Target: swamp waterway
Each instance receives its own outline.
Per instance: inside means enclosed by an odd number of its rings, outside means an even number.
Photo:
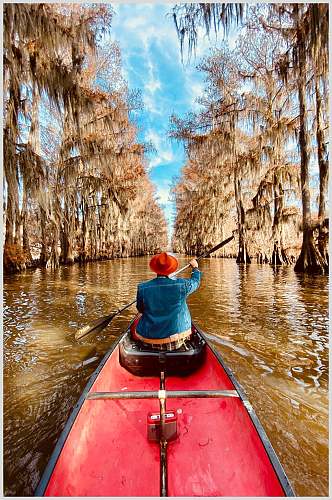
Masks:
[[[298,496],[328,496],[328,278],[324,276],[310,277],[294,273],[291,267],[273,269],[268,265],[239,266],[232,259],[205,259],[200,266],[204,273],[201,288],[187,300],[194,319],[217,348],[247,393]],[[152,278],[146,257],[92,263],[82,266],[62,267],[55,271],[37,269],[4,278],[4,495],[9,496],[27,496],[32,495],[66,420],[98,362],[116,337],[121,334],[135,311],[134,306],[115,319],[110,326],[97,336],[90,335],[77,343],[74,338],[75,330],[92,320],[107,314],[135,299],[137,283]],[[187,262],[186,257],[179,257],[180,265]]]

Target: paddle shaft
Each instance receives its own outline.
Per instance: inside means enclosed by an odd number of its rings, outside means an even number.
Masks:
[[[233,236],[230,237],[203,254],[196,258],[197,262],[198,261],[208,256],[212,253],[213,253],[225,245],[235,237]],[[169,276],[174,276],[190,267],[191,265],[190,263],[185,266],[179,269],[179,270]]]

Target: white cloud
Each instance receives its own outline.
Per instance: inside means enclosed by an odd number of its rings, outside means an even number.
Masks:
[[[159,79],[155,76],[156,72],[156,69],[152,61],[152,57],[148,48],[145,48],[145,55],[147,62],[148,69],[148,73],[147,80],[144,86],[145,93],[144,96],[144,102],[146,106],[149,111],[158,114],[162,114],[160,110],[156,105],[156,98],[155,94],[157,90],[161,90],[161,83]]]
[[[148,82],[144,88],[149,92],[153,94],[157,91],[155,90],[160,90],[161,88],[161,84],[159,80],[153,79],[149,81]]]
[[[158,157],[157,157],[150,160],[149,161],[148,166],[148,170],[150,171],[154,168],[160,165],[161,163],[161,159]]]
[[[137,49],[148,48],[152,41],[162,47],[167,57],[171,54],[173,60],[177,59],[180,63],[179,44],[174,24],[171,18],[165,16],[171,12],[172,4],[165,5],[143,4],[123,4],[114,5],[117,13],[114,19],[113,26],[116,35],[117,31],[124,33],[125,31],[127,41],[126,45],[130,46],[133,39],[135,40]]]
[[[173,150],[170,149],[162,151],[162,159],[163,159],[165,163],[169,163],[173,161],[174,160],[174,156],[172,151]]]
[[[154,98],[149,95],[145,94],[143,96],[143,101],[145,110],[149,112],[149,113],[153,113],[158,115],[162,115],[163,114],[161,110],[157,108],[157,103]]]
[[[150,16],[142,15],[128,16],[128,10],[120,9],[119,15],[122,17],[121,29],[126,33],[125,41],[122,47],[126,47],[130,54],[138,53],[143,65],[139,70],[131,66],[131,70],[137,75],[139,79],[143,79],[143,100],[146,110],[150,113],[154,113],[158,115],[162,114],[156,100],[156,93],[162,90],[162,86],[154,60],[154,56],[152,52],[152,44],[162,42],[165,47],[164,32],[162,26],[158,26],[162,18],[162,16],[152,16],[154,20],[158,19],[159,23],[157,24],[150,22]],[[146,8],[138,9],[135,4],[135,13],[141,11],[145,13]],[[146,69],[145,74],[142,75],[142,68]],[[115,35],[118,28],[115,29]]]
[[[195,82],[193,83],[192,83],[190,88],[191,90],[192,98],[195,99],[201,96],[203,92],[204,88],[204,84],[201,82]]]
[[[161,140],[162,140],[160,136],[156,131],[152,129],[148,129],[145,134],[145,140],[149,142],[150,141],[153,143],[157,150],[158,149],[159,149],[161,145]]]
[[[188,99],[189,99],[191,104],[191,108],[195,111],[199,111],[201,109],[201,105],[197,103],[197,99],[203,95],[204,90],[204,86],[203,82],[196,81],[195,83],[192,78],[191,83],[187,82],[188,95]]]
[[[163,206],[164,214],[167,222],[169,235],[172,233],[174,221],[174,203],[171,201],[170,196],[171,185],[167,182],[165,182],[158,186],[157,185],[156,195],[158,203]]]
[[[158,186],[157,191],[157,197],[159,198],[159,202],[162,204],[165,204],[170,202],[169,198],[170,194],[170,188],[165,188]]]
[[[160,22],[157,24],[152,24],[148,16],[138,16],[134,18],[127,19],[121,24],[121,28],[126,31],[126,36],[129,38],[134,36],[137,43],[137,48],[141,48],[145,49],[148,48],[152,41],[161,42],[165,47],[165,42],[169,42],[166,48],[168,49],[173,40],[170,31],[169,22],[163,22],[162,15],[157,16],[153,16],[154,22],[156,19]]]
[[[161,146],[157,151],[157,156],[151,160],[149,161],[148,168],[150,171],[154,168],[160,165],[165,165],[170,163],[174,161],[174,155],[171,149],[161,149]]]
[[[134,17],[128,18],[122,22],[123,29],[126,30],[137,30],[138,28],[146,25],[146,18],[143,16],[138,16]]]
[[[153,144],[157,151],[156,156],[149,161],[148,169],[151,170],[159,165],[168,164],[175,160],[173,152],[171,146],[167,141],[165,136],[157,133],[154,129],[148,129],[145,135],[145,141],[150,142]]]

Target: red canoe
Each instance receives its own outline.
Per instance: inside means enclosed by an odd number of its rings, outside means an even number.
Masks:
[[[195,332],[196,344],[175,352],[165,354],[151,353],[139,349],[131,339],[128,330],[116,341],[93,374],[72,413],[59,439],[35,493],[36,496],[226,496],[294,496],[294,493],[263,428],[242,389],[218,353],[206,340],[203,333],[196,327]],[[161,380],[160,365],[165,373],[165,381]],[[184,367],[184,373],[178,375],[179,366]],[[139,372],[142,366],[151,371]],[[160,370],[153,374],[158,364]],[[160,420],[164,422],[161,430]]]

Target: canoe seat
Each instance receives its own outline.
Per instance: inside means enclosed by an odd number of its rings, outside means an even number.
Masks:
[[[162,370],[168,375],[186,375],[196,370],[203,362],[206,349],[206,342],[195,330],[188,341],[187,339],[185,344],[175,351],[161,351],[152,349],[140,342],[132,339],[129,332],[125,335],[119,347],[119,357],[120,365],[132,374],[139,376],[158,376]]]

